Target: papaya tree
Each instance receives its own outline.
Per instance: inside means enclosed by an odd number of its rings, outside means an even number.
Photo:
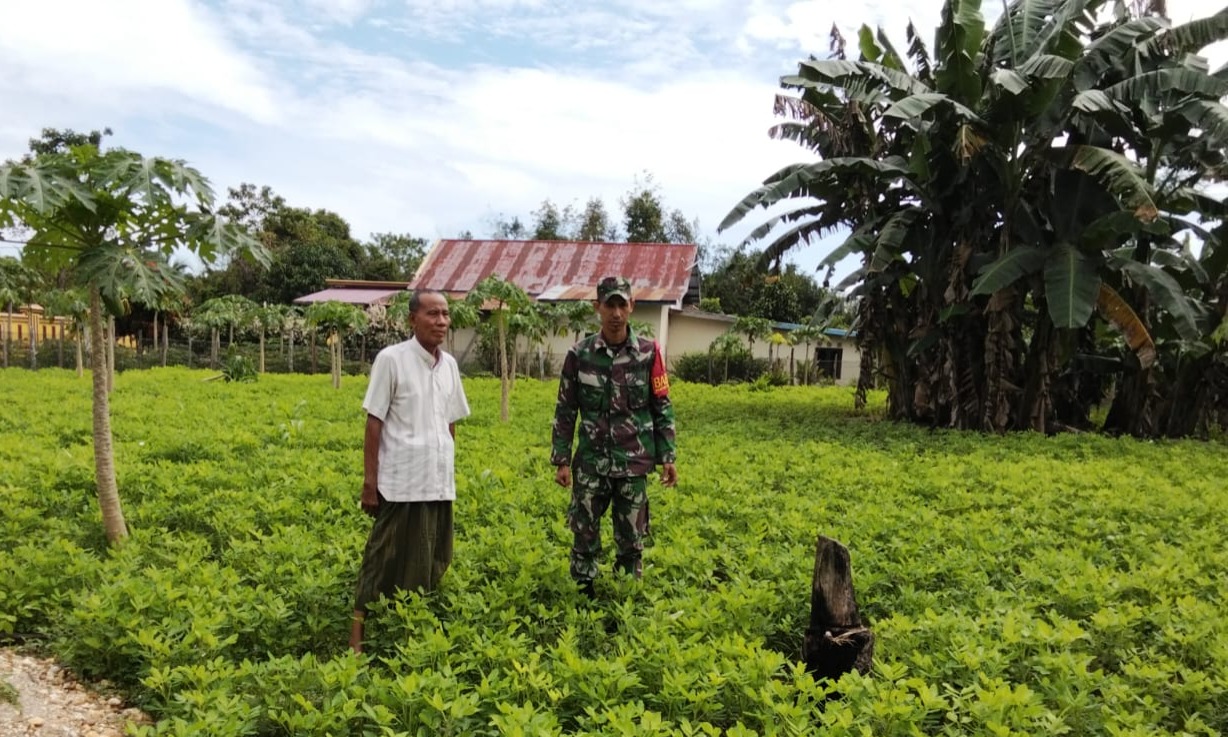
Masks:
[[[494,324],[495,330],[497,363],[501,381],[500,418],[506,423],[510,418],[510,409],[509,402],[513,379],[511,373],[515,367],[509,366],[508,345],[510,317],[530,310],[532,303],[530,297],[519,287],[496,274],[492,274],[478,283],[465,299],[476,309],[488,311],[490,321]]]
[[[477,306],[468,301],[454,299],[445,295],[448,303],[450,319],[448,338],[448,352],[455,357],[455,335],[458,331],[476,327],[480,322],[480,312]]]
[[[103,343],[103,317],[119,313],[122,296],[148,302],[170,287],[167,260],[176,249],[185,249],[209,263],[220,255],[243,251],[261,258],[264,251],[248,233],[214,215],[214,193],[201,173],[180,160],[144,156],[124,149],[103,149],[99,141],[45,147],[23,161],[0,164],[0,227],[18,226],[30,234],[22,257],[44,272],[65,270],[88,294],[93,382],[93,438],[97,491],[106,537],[112,545],[128,536],[116,481]]]
[[[343,359],[343,341],[348,334],[364,329],[367,324],[367,315],[362,309],[354,305],[331,300],[312,304],[305,311],[304,319],[308,327],[326,334],[326,344],[329,348],[330,365],[332,381],[335,390],[340,388]]]

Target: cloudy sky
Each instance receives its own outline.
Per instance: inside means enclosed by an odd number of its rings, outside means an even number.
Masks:
[[[469,230],[484,237],[497,214],[527,216],[546,197],[561,205],[600,196],[612,211],[638,175],[651,172],[668,206],[699,220],[703,237],[735,244],[745,229],[718,236],[714,228],[735,203],[777,167],[803,159],[801,148],[766,138],[777,81],[808,54],[824,54],[833,22],[852,37],[859,24],[882,25],[902,48],[906,21],[932,30],[942,7],[939,0],[630,0],[555,2],[536,0],[0,0],[0,160],[20,155],[42,127],[115,130],[112,142],[144,153],[186,159],[209,177],[220,194],[244,181],[271,187],[295,206],[331,209],[347,219],[360,239],[380,231],[407,232],[433,240]],[[1169,13],[1176,23],[1214,13],[1222,0],[1169,0]],[[821,246],[793,256],[806,267],[822,259]],[[985,15],[996,18],[1001,5],[987,1]]]

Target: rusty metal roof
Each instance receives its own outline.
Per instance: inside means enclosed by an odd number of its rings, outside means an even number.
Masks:
[[[690,244],[599,243],[595,242],[548,241],[439,240],[425,258],[411,287],[468,293],[479,281],[492,274],[497,274],[539,300],[558,301],[595,299],[595,284],[605,275],[622,275],[630,280],[635,300],[646,302],[678,302],[686,292],[697,253],[697,246]]]
[[[369,306],[375,304],[384,304],[388,302],[398,293],[406,291],[402,288],[391,288],[390,287],[368,288],[354,287],[348,288],[332,287],[295,299],[294,302],[301,304],[331,301],[337,301],[350,304]]]

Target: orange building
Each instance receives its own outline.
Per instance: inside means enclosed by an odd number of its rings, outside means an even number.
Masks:
[[[27,345],[32,331],[36,343],[69,338],[69,321],[63,317],[46,317],[43,309],[39,304],[18,306],[11,315],[6,311],[0,311],[0,340],[10,340],[21,345]],[[12,330],[11,336],[9,335],[10,325]]]

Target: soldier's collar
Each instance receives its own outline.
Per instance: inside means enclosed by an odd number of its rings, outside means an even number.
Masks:
[[[626,346],[629,350],[638,352],[638,348],[639,342],[638,337],[628,325],[626,340],[622,343],[618,347]],[[606,341],[602,333],[599,330],[595,335],[594,348],[602,348],[611,349],[615,347]]]

